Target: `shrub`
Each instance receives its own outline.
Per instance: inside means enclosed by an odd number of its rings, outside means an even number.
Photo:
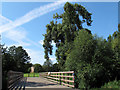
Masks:
[[[111,81],[107,83],[105,83],[105,85],[100,88],[119,88],[120,90],[120,79],[119,81],[115,80],[113,81]]]
[[[112,52],[111,45],[110,47],[109,43],[101,38],[95,37],[94,35],[94,37],[90,34],[83,30],[81,30],[76,38],[75,37],[74,43],[74,47],[68,55],[67,58],[65,65],[67,70],[74,70],[75,72],[75,87],[78,88],[99,88],[107,82],[110,81],[114,80],[116,77],[113,72],[117,69],[116,68],[115,65],[118,63],[113,60],[116,59],[112,56],[114,56],[114,52]]]

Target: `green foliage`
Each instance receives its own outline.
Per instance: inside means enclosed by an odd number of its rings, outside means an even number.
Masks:
[[[111,81],[107,83],[105,83],[105,85],[100,88],[111,88],[116,89],[120,89],[120,79],[119,81],[115,80],[113,81]]]
[[[95,40],[94,42],[92,35],[87,32],[88,31],[82,30],[81,30],[76,38],[75,37],[74,43],[74,47],[71,51],[67,58],[66,63],[66,69],[68,70],[72,70],[76,71],[74,72],[78,74],[75,75],[75,78],[77,78],[75,82],[76,82],[76,87],[85,88],[85,87],[89,87],[87,83],[86,85],[86,83],[85,77],[87,77],[86,79],[88,78],[87,75],[88,74],[92,74],[89,72],[93,72],[88,70],[92,69],[90,70],[92,70],[93,67],[91,66],[92,62],[92,57],[94,53],[95,44]]]
[[[8,48],[6,48],[2,47],[2,57],[3,71],[5,72],[6,70],[6,72],[10,70],[18,71],[25,72],[29,69],[27,68],[32,65],[30,64],[29,66],[30,59],[30,57],[29,57],[27,52],[20,46],[18,47],[12,46]]]
[[[33,65],[34,67],[34,72],[36,73],[43,72],[43,69],[41,65],[39,64],[35,64]]]
[[[59,69],[59,65],[56,63],[52,65],[52,70],[53,72],[57,72],[61,69]]]
[[[53,71],[52,70],[52,61],[50,60],[46,60],[43,65],[43,68],[45,72]]]
[[[73,44],[74,48],[73,48],[67,57],[66,64],[66,70],[74,70],[76,74],[75,77],[75,83],[76,87],[81,88],[93,88],[102,86],[104,83],[115,79],[115,78],[119,78],[118,74],[119,75],[120,75],[118,70],[120,70],[118,66],[119,66],[118,62],[115,62],[116,58],[114,57],[114,53],[115,54],[111,48],[111,47],[110,43],[103,39],[96,36],[93,36],[87,32],[83,30],[81,31],[79,31],[79,33],[77,37],[75,39]],[[102,76],[102,80],[101,78]]]
[[[54,18],[56,22],[52,21],[51,20],[50,24],[47,24],[46,27],[47,27],[46,34],[43,36],[45,37],[44,40],[44,44],[43,46],[45,50],[44,53],[45,51],[45,59],[48,60],[49,60],[49,54],[52,55],[52,47],[54,47],[50,44],[52,44],[52,41],[54,41],[56,45],[57,49],[56,48],[56,53],[55,53],[57,61],[58,61],[59,67],[62,70],[64,70],[65,67],[64,64],[66,60],[66,58],[72,47],[71,45],[74,40],[74,39],[78,33],[79,30],[84,29],[83,27],[82,24],[85,23],[89,26],[90,26],[92,22],[91,17],[91,13],[90,13],[82,6],[78,4],[72,4],[68,2],[64,5],[64,10],[63,14],[59,15],[56,12],[56,15],[53,15],[53,19]],[[59,19],[60,21],[62,18],[62,23],[57,23]],[[90,33],[91,33],[90,30],[85,29],[87,31]]]

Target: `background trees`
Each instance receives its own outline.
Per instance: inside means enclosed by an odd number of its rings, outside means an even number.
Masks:
[[[22,48],[22,46],[17,47],[13,46],[12,46],[8,48],[4,48],[3,46],[2,51],[2,56],[3,70],[5,71],[12,70],[17,71],[26,72],[28,68],[25,68],[26,65],[24,64],[28,64],[30,61],[30,57],[29,57],[27,52]]]
[[[35,73],[39,73],[44,71],[43,68],[40,64],[36,64],[32,65],[34,66],[34,71]]]
[[[43,65],[44,72],[45,70],[47,72],[52,71],[52,61],[50,60],[46,60]]]

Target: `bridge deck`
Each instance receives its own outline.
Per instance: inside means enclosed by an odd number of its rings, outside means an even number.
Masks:
[[[27,77],[27,82],[26,80],[25,88],[69,88],[67,87],[62,85],[56,84],[52,82],[51,82],[44,78],[40,76],[41,77]]]

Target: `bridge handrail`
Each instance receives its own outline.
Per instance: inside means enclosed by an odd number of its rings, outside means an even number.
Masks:
[[[8,76],[8,82],[7,80],[8,87],[7,85],[8,89],[9,90],[15,83],[23,78],[23,73],[22,72],[18,72],[10,70],[10,72],[9,70],[7,74]]]
[[[67,71],[63,72],[46,72],[44,76],[45,77],[48,79],[52,80],[53,81],[60,84],[61,85],[70,86],[68,87],[73,87],[74,89],[74,71]],[[71,77],[72,80],[70,80]],[[72,86],[71,84],[72,82]],[[68,75],[65,75],[66,74]],[[55,81],[55,80],[56,80],[57,81]]]

